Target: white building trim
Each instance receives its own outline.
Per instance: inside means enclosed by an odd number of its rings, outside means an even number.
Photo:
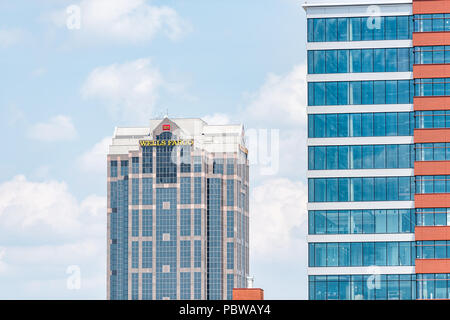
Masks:
[[[309,170],[307,173],[307,178],[335,177],[376,177],[405,176],[414,176],[414,169],[349,169],[347,170]]]
[[[415,274],[415,266],[369,266],[367,267],[308,267],[308,275],[357,275],[361,274],[365,275],[380,274]]]
[[[307,82],[324,82],[347,81],[370,81],[387,80],[385,79],[394,80],[409,80],[413,79],[413,72],[374,72],[370,73],[343,73],[321,74],[307,74]]]
[[[315,243],[320,243],[329,242],[333,243],[340,242],[389,242],[396,241],[394,242],[407,241],[415,241],[415,235],[412,233],[397,233],[393,234],[331,234],[309,235],[307,237],[308,243],[314,242]]]
[[[382,105],[356,105],[322,106],[307,106],[307,114],[315,114],[338,113],[356,113],[379,112],[413,112],[413,104],[384,104]]]
[[[309,42],[305,45],[307,50],[322,50],[345,49],[362,49],[395,48],[408,48],[413,47],[412,40],[368,40],[366,41],[347,41],[325,42]]]
[[[351,210],[374,209],[414,209],[414,201],[367,201],[365,202],[309,202],[307,206],[307,210]]]
[[[414,140],[413,136],[386,136],[382,137],[376,136],[378,137],[354,137],[332,138],[308,138],[307,141],[308,146],[317,146],[352,145],[374,145],[397,144],[413,144]]]

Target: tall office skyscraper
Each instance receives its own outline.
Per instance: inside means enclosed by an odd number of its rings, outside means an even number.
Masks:
[[[232,299],[232,287],[244,287],[249,270],[249,170],[243,125],[209,125],[200,119],[166,119],[151,120],[148,127],[132,128],[116,128],[108,156],[108,236],[107,299]]]
[[[307,0],[304,6],[307,16],[308,83],[309,231],[309,299],[450,299],[450,60],[450,1],[434,0],[407,1],[393,0],[349,1]]]

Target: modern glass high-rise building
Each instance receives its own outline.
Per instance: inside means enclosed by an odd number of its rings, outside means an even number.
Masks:
[[[107,299],[146,299],[150,300],[175,299],[231,299],[233,287],[245,287],[249,269],[249,170],[243,125],[209,125],[201,119],[165,119],[151,120],[148,127],[117,127],[108,152],[108,226]]]
[[[307,15],[308,103],[308,176],[309,266],[309,299],[450,299],[450,1],[446,0],[357,0],[307,0],[304,6]]]

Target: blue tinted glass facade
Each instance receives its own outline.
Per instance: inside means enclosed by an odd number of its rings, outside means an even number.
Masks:
[[[379,23],[380,27],[368,29],[367,17],[317,18],[309,18],[307,21],[307,38],[308,42],[324,42],[347,41],[359,41],[382,40],[401,40],[412,39],[413,25],[413,16],[389,16],[385,17],[381,16]]]
[[[221,203],[222,186],[221,179],[215,178],[209,178],[207,184],[208,187],[207,192],[207,203],[208,207],[207,214],[208,218],[207,229],[208,236],[207,261],[208,277],[207,281],[208,295],[208,300],[216,300],[221,299],[222,285],[222,231],[221,222],[222,218]]]
[[[435,176],[416,176],[416,193],[419,194],[442,193],[450,193],[450,176],[442,175]]]
[[[152,268],[153,248],[152,241],[143,241],[142,244],[142,268]]]
[[[111,183],[110,197],[111,211],[110,222],[111,220],[110,229],[110,297],[115,300],[128,299],[128,179],[123,179]]]
[[[312,178],[308,179],[309,202],[337,202],[382,201],[410,201],[414,200],[414,195],[415,191],[414,184],[414,177],[367,177],[359,178]],[[421,190],[423,183],[419,182],[416,190]],[[428,187],[423,190],[430,190]],[[436,185],[441,186],[438,182]],[[427,193],[425,192],[417,192],[420,193]]]
[[[430,95],[444,95],[444,91],[442,91],[442,84],[447,83],[446,79],[416,79],[415,82],[411,80],[382,80],[368,81],[310,82],[308,84],[308,106],[326,106],[349,105],[368,105],[391,104],[412,104],[414,95],[414,84],[415,84],[415,96]]]
[[[180,299],[185,300],[191,299],[191,273],[187,272],[181,272],[180,275]]]
[[[142,276],[142,299],[145,300],[152,300],[153,298],[153,290],[152,277],[152,273],[143,273]]]
[[[175,146],[161,146],[156,149],[156,184],[167,183],[177,183],[177,166],[176,161],[177,157],[175,152],[176,148]],[[157,140],[169,140],[172,138],[172,134],[169,132],[165,132],[157,136]]]
[[[177,298],[176,282],[177,268],[177,188],[157,188],[156,191],[156,274],[156,299],[160,300],[164,298],[169,298],[172,300]],[[167,240],[163,239],[164,234],[169,234],[171,239]],[[169,209],[164,209],[163,203],[169,203]]]
[[[314,138],[356,137],[407,136],[412,136],[414,129],[414,112],[379,112],[377,113],[350,113],[312,114],[308,115],[308,138]],[[416,126],[419,125],[416,116]],[[450,125],[450,112],[449,114],[449,127]],[[431,117],[427,120],[433,120]]]
[[[377,266],[415,266],[415,242],[404,242],[357,242],[323,243],[309,243],[309,267],[342,267]]]
[[[450,241],[441,240],[437,241],[416,241],[416,247],[417,259],[450,259]]]
[[[450,208],[416,208],[416,222],[417,226],[450,226]]]
[[[309,215],[308,219],[309,225],[309,234],[377,234],[400,233],[414,233],[415,223],[416,218],[414,209],[367,209],[365,210],[325,210],[309,211]]]
[[[309,276],[309,299],[314,300],[416,300],[416,275],[412,274],[388,274],[381,274],[379,275],[337,275]]]
[[[132,273],[132,300],[138,300],[139,288],[138,283],[139,285],[139,274],[137,273]]]
[[[152,205],[153,203],[153,179],[151,178],[143,178],[142,181],[142,204],[145,205]]]
[[[139,210],[132,210],[132,236],[134,237],[138,237],[139,235]]]
[[[421,32],[450,31],[450,14],[415,14],[414,17],[414,32]]]
[[[434,111],[415,111],[415,128],[418,129],[446,128],[450,128],[450,110],[438,110]]]
[[[414,147],[414,129],[420,127],[445,127],[446,115],[439,114],[437,119],[427,112],[413,110],[414,97],[446,94],[445,79],[413,79],[413,64],[442,63],[446,58],[445,47],[414,49],[410,42],[414,28],[413,15],[400,15],[411,11],[411,4],[396,4],[396,9],[386,4],[379,4],[380,14],[370,14],[372,7],[359,4],[334,5],[312,2],[305,5],[307,17],[307,45],[308,181],[308,210],[309,300],[374,300],[397,299],[408,300],[416,298],[416,279],[413,273],[416,256],[415,229],[418,224],[414,202],[417,185],[414,175],[414,162],[418,159],[447,159],[442,145],[418,149]],[[426,223],[435,223],[436,218],[422,214],[421,219],[428,219]],[[439,223],[444,223],[443,216],[438,215]],[[238,257],[241,250],[237,244],[236,250]]]
[[[444,64],[450,63],[450,46],[420,46],[414,48],[415,64]]]
[[[132,148],[128,153],[116,154],[118,147],[108,157],[108,299],[158,300],[191,299],[214,299],[218,300],[231,298],[233,285],[243,286],[248,272],[248,179],[247,158],[245,152],[219,154],[210,153],[193,145],[186,147],[179,144],[184,139],[176,137],[165,129],[161,128],[139,139],[138,149]],[[114,138],[123,149],[126,144],[121,144],[120,132],[133,131],[137,128],[118,128],[119,136]],[[240,153],[245,163],[237,165],[236,157]],[[123,136],[128,141],[130,136]],[[145,140],[154,141],[149,144]]]
[[[415,144],[416,152],[416,158],[415,156],[416,161],[443,161],[450,160],[450,143],[419,143]]]
[[[190,204],[191,202],[191,178],[186,177],[182,177],[181,179],[180,177],[180,198],[181,204]]]
[[[390,144],[388,145],[357,145],[347,146],[343,145],[337,146],[316,146],[308,148],[308,170],[335,170],[358,169],[382,169],[405,168],[414,168],[414,145],[410,144],[400,145]]]
[[[123,176],[127,176],[128,174],[129,169],[128,165],[128,161],[126,160],[122,160],[121,163],[121,175]]]
[[[190,236],[191,234],[191,210],[189,209],[181,209],[180,212],[180,236]]]
[[[446,96],[450,95],[450,78],[425,78],[421,79],[414,79],[415,95],[419,97],[422,96]]]
[[[339,73],[385,72],[412,72],[412,68],[414,60],[413,52],[412,48],[382,48],[378,49],[362,49],[340,50],[312,50],[308,51],[308,74],[314,74]]]
[[[417,290],[417,299],[450,299],[450,274],[441,273],[439,274],[417,274],[417,280],[416,284]]]
[[[153,232],[153,214],[152,210],[145,209],[143,210],[142,211],[142,236],[149,237],[147,236],[152,236]]]

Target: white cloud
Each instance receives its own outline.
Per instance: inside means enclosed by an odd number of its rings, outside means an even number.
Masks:
[[[50,181],[39,183],[28,181],[23,174],[15,177],[10,181],[0,184],[0,229],[5,229],[9,232],[16,231],[36,232],[39,233],[45,230],[38,227],[43,226],[49,228],[52,232],[63,233],[73,230],[79,226],[77,219],[79,213],[79,209],[75,199],[68,191],[67,185],[62,182]]]
[[[152,39],[158,34],[163,34],[173,40],[178,39],[192,28],[190,25],[180,17],[174,9],[167,6],[156,6],[152,5],[146,0],[84,0],[71,4],[80,7],[81,19],[80,29],[71,31],[74,35],[85,39],[93,39],[97,42],[112,40],[118,42],[128,43],[147,42]],[[50,20],[58,26],[67,28],[67,21],[72,16],[64,9],[50,14]]]
[[[20,42],[23,38],[23,32],[19,29],[0,29],[0,48],[4,48],[9,47],[15,45]]]
[[[202,119],[210,125],[223,125],[230,124],[231,122],[229,115],[222,113],[213,113],[215,114],[204,116]]]
[[[272,73],[268,75],[265,82],[258,91],[250,96],[249,106],[244,109],[244,116],[248,119],[255,121],[261,121],[272,124],[275,123],[295,125],[306,125],[306,69],[304,65],[297,65],[290,72],[285,75],[280,76]]]
[[[20,175],[0,184],[0,244],[0,281],[4,290],[0,290],[0,299],[24,298],[29,299],[43,298],[47,299],[72,298],[104,298],[106,259],[106,197],[91,195],[80,202],[70,193],[65,183],[55,181],[33,182]],[[78,265],[82,272],[82,288],[77,291],[68,290],[66,284],[67,275],[66,270],[69,265]]]
[[[148,120],[150,117],[158,99],[159,89],[163,88],[165,84],[158,69],[151,65],[150,59],[140,59],[133,61],[120,64],[114,64],[104,67],[99,67],[95,69],[89,74],[82,87],[81,91],[83,98],[90,98],[100,100],[104,102],[112,115],[121,119],[131,119]]]
[[[283,178],[268,179],[250,189],[250,243],[252,255],[254,255],[258,258],[272,260],[274,256],[288,258],[295,251],[299,249],[298,244],[305,244],[306,238],[299,237],[299,232],[307,218],[307,211],[306,207],[307,197],[306,186],[300,182],[296,182]]]
[[[78,159],[78,163],[81,169],[86,172],[90,172],[102,174],[106,176],[106,160],[107,156],[108,148],[112,141],[112,137],[104,137],[101,141],[97,143],[90,149],[81,155]]]
[[[72,140],[77,138],[77,132],[70,118],[63,115],[59,115],[54,117],[50,118],[48,122],[44,122],[38,123],[34,125],[29,129],[28,133],[28,137],[32,139],[49,142],[56,141],[61,141]]]

